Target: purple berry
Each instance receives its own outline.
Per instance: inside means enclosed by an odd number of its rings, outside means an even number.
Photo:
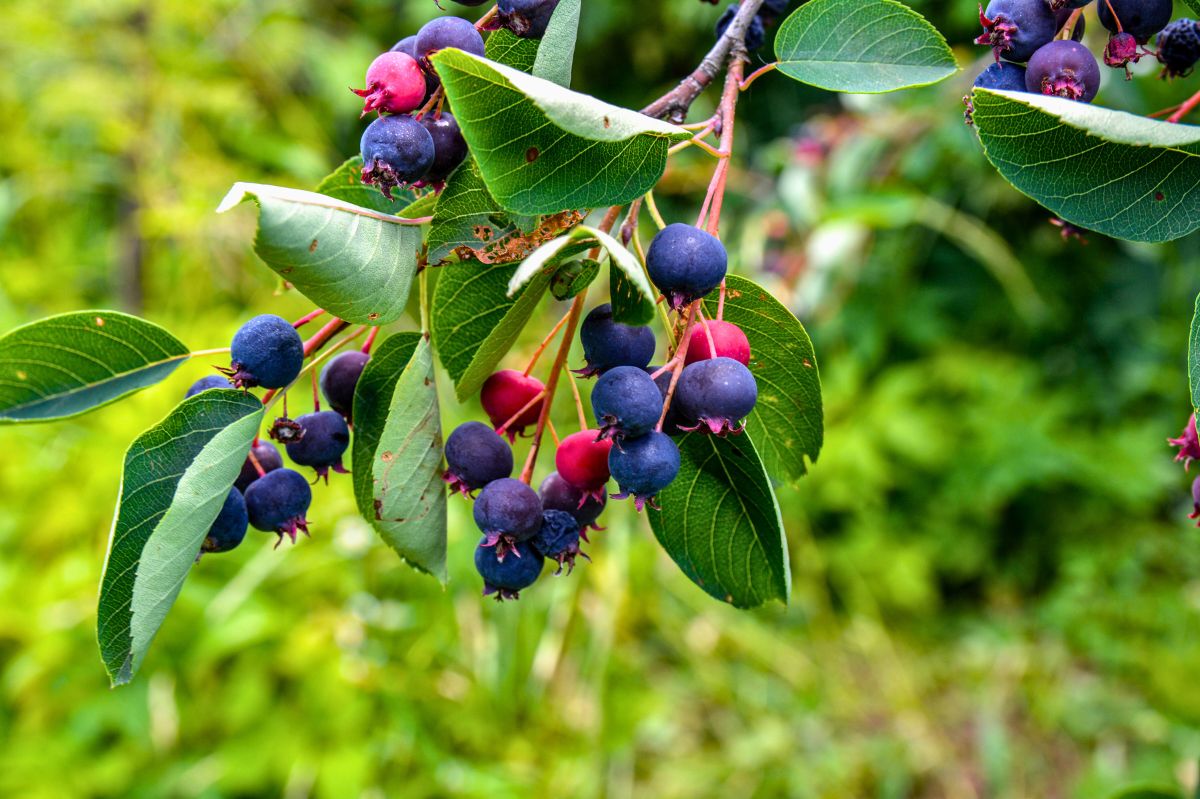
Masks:
[[[420,64],[432,72],[432,66],[429,60],[433,54],[443,49],[454,48],[482,57],[485,53],[485,46],[481,35],[470,21],[457,17],[450,16],[437,18],[425,24],[418,32],[415,47]]]
[[[404,52],[392,50],[379,55],[367,69],[365,80],[366,89],[350,89],[354,94],[364,98],[363,116],[375,111],[382,113],[403,114],[419,108],[425,95],[426,81],[421,67],[412,56]]]
[[[665,296],[671,308],[677,310],[706,295],[722,283],[727,271],[727,252],[719,239],[704,230],[682,223],[673,223],[661,230],[654,238],[646,254],[646,264],[651,279]]]
[[[986,89],[1023,92],[1027,91],[1025,81],[1026,71],[1024,67],[1005,61],[991,63],[975,80],[974,86]]]
[[[590,527],[597,530],[602,529],[595,525],[606,505],[607,495],[603,493],[596,496],[587,493],[566,481],[557,472],[553,472],[542,481],[539,492],[545,510],[560,510],[571,514],[580,526],[582,539],[587,540],[586,529]]]
[[[497,0],[500,23],[521,38],[542,38],[544,34],[559,0]]]
[[[752,20],[750,26],[746,29],[744,41],[747,50],[757,50],[764,44],[766,34],[763,18],[757,14]],[[715,33],[717,40],[722,37],[736,15],[738,8],[737,4],[730,4],[723,13],[716,24]]]
[[[1173,8],[1172,0],[1101,0],[1098,4],[1098,16],[1102,25],[1112,33],[1126,32],[1132,35],[1141,43],[1145,43],[1153,36],[1164,29],[1170,20]]]
[[[420,122],[430,134],[434,142],[435,156],[434,161],[424,178],[425,182],[431,184],[442,184],[467,156],[468,148],[465,140],[453,115],[443,111],[440,116],[426,115]]]
[[[487,543],[486,539],[477,546],[474,557],[475,567],[485,583],[483,596],[495,594],[497,601],[519,599],[519,592],[533,584],[540,576],[544,563],[543,557],[527,542],[518,543],[512,547],[511,556],[502,558],[497,557],[497,550]]]
[[[245,492],[245,500],[250,526],[265,532],[274,532],[279,536],[276,547],[287,534],[295,544],[297,530],[308,534],[306,515],[312,500],[311,487],[305,478],[293,470],[282,468],[270,472],[250,485]]]
[[[716,358],[693,364],[684,368],[676,389],[675,401],[679,402],[681,414],[689,420],[695,420],[694,426],[683,429],[699,429],[717,435],[740,432],[743,428],[740,423],[754,408],[757,398],[756,381],[746,366],[730,358]]]
[[[281,388],[289,384],[298,376],[304,360],[303,342],[294,327],[280,316],[265,314],[250,319],[236,332],[231,345],[231,367],[220,369],[237,388],[248,387]]]
[[[1196,477],[1193,481],[1192,485],[1193,511],[1189,514],[1188,518],[1194,520],[1200,519],[1200,477]],[[1197,526],[1200,527],[1200,521],[1197,521]]]
[[[391,189],[419,181],[432,167],[435,157],[434,141],[426,128],[410,116],[384,116],[374,120],[363,133],[360,144],[361,154],[363,160],[362,183],[377,185],[386,197],[391,199]]]
[[[1094,98],[1099,88],[1100,78],[1099,67],[1094,56],[1083,44],[1069,40],[1056,40],[1039,49],[1029,61],[1026,74],[1026,87],[1030,92],[1056,96],[1087,103]]]
[[[219,553],[229,551],[237,547],[245,537],[248,525],[247,507],[242,494],[235,488],[231,488],[217,517],[210,528],[201,547],[202,553]]]
[[[229,380],[223,377],[215,375],[211,375],[199,379],[191,385],[185,394],[185,399],[205,391],[212,389],[227,389],[232,388]]]
[[[283,467],[282,457],[276,447],[267,441],[259,440],[251,446],[250,451],[238,477],[234,484],[235,488],[244,493],[251,484],[260,478],[259,467],[264,474]]]
[[[586,560],[588,556],[580,551],[581,530],[578,522],[570,513],[553,509],[544,511],[541,527],[536,536],[530,540],[531,547],[541,555],[558,563],[559,567],[555,574],[561,574],[564,564],[567,568],[568,574],[573,571],[576,557],[582,555]]]
[[[353,401],[356,387],[363,370],[370,359],[369,355],[360,351],[349,351],[338,355],[329,362],[321,372],[320,385],[323,394],[332,409],[346,418],[348,422],[352,420]]]
[[[618,441],[643,435],[655,427],[662,412],[662,397],[653,379],[641,368],[630,366],[620,366],[610,370],[600,377],[591,394],[591,401],[601,438],[609,438]]]
[[[626,440],[613,447],[609,455],[609,468],[621,491],[615,498],[633,497],[636,509],[640,511],[647,503],[654,507],[654,496],[673,482],[679,470],[681,461],[678,446],[664,433],[652,432],[639,438]]]
[[[648,365],[653,356],[656,344],[653,331],[647,326],[630,326],[614,321],[611,305],[606,303],[595,308],[586,316],[580,327],[580,337],[587,366],[578,372],[585,376],[597,375],[618,366],[631,366],[642,368]]]
[[[484,535],[484,546],[495,547],[495,555],[502,560],[517,543],[527,541],[537,533],[541,523],[543,508],[537,493],[521,481],[511,478],[502,478],[488,483],[480,492],[473,509],[474,520]]]
[[[976,39],[976,43],[991,47],[997,61],[1002,57],[1008,60],[1019,62],[1027,61],[1036,50],[1052,40],[1058,29],[1056,17],[1045,0],[992,0],[985,11],[980,11],[980,21],[985,31]]]
[[[286,445],[287,454],[295,464],[314,467],[318,479],[323,478],[328,482],[328,474],[331,469],[338,473],[347,473],[342,464],[342,457],[350,443],[350,431],[343,416],[335,411],[320,411],[299,416],[295,421],[303,431],[302,435]]]
[[[443,477],[451,489],[468,495],[496,480],[510,477],[513,469],[513,455],[510,445],[489,426],[477,421],[469,421],[457,427],[448,437],[445,444],[445,456],[448,467]]]
[[[1200,22],[1191,19],[1181,18],[1172,22],[1164,28],[1157,38],[1158,50],[1157,57],[1164,66],[1164,76],[1168,78],[1190,74],[1195,65],[1200,59]]]
[[[1194,460],[1200,460],[1200,437],[1197,432],[1196,414],[1191,414],[1180,437],[1172,439],[1167,439],[1168,444],[1179,449],[1175,457],[1175,462],[1183,462],[1185,470],[1190,469],[1190,463]]]

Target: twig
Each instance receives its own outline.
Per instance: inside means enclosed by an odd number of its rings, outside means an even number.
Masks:
[[[731,58],[719,111],[721,119],[721,136],[720,149],[721,159],[714,173],[697,225],[700,226],[707,219],[705,226],[708,232],[714,236],[718,235],[720,218],[727,183],[734,140],[736,109],[744,61],[744,48],[740,43]]]
[[[645,205],[657,227],[661,230],[666,227],[665,221],[658,209],[655,201],[652,189],[645,196]]]
[[[512,425],[526,412],[540,401],[547,395],[544,389],[534,396],[499,427],[495,429],[498,435],[502,435],[507,431],[508,427]]]
[[[696,300],[690,305],[685,313],[685,320],[684,331],[680,341],[679,347],[674,356],[675,363],[667,393],[664,400],[662,413],[656,427],[656,431],[661,432],[669,411],[683,369],[682,369],[690,342],[690,329],[701,300]]]
[[[524,376],[529,376],[543,353],[553,339],[567,322],[569,315],[569,311],[559,321],[544,338],[535,351],[523,373]]]
[[[1179,123],[1183,118],[1200,104],[1200,92],[1197,92],[1181,104],[1177,110],[1165,120],[1171,123]]]
[[[588,425],[587,418],[575,376],[569,368],[565,370],[573,396],[578,416],[579,423],[581,431],[588,430]]]
[[[323,309],[318,308],[303,316],[292,324],[295,329],[299,329],[309,322],[317,318],[326,312]]]

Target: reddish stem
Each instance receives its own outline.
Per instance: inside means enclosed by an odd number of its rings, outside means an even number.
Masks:
[[[569,313],[564,315],[543,340],[535,351],[523,373],[525,376],[529,376],[543,353],[553,339],[566,323],[569,317]]]
[[[379,333],[379,328],[373,326],[361,350],[365,354],[369,354]]]
[[[679,347],[674,357],[676,362],[666,396],[664,399],[663,410],[655,430],[661,432],[669,411],[680,377],[690,342],[690,329],[701,301],[696,299],[688,308],[686,312],[684,330]]]
[[[1178,109],[1166,120],[1171,123],[1179,123],[1183,118],[1200,104],[1200,92],[1197,92],[1180,105]]]
[[[324,309],[316,309],[311,312],[303,316],[292,324],[295,329],[301,328],[301,327],[325,313]]]
[[[703,314],[702,307],[697,306],[697,314],[708,341],[709,347],[710,357],[717,358],[717,351],[711,328]]]
[[[746,91],[752,83],[760,76],[775,70],[778,66],[778,62],[773,62],[765,65],[756,70],[743,80],[739,86],[739,91]],[[1080,13],[1077,10],[1076,14]]]
[[[313,397],[313,402],[314,412],[320,412],[320,404],[317,373],[317,371],[314,367],[311,372],[311,378]]]
[[[501,425],[496,431],[497,434],[502,435],[507,431],[508,427],[515,423],[517,419],[545,397],[546,393],[544,390],[538,393]]]
[[[248,454],[249,459],[260,477],[265,476],[266,472],[253,452],[253,444]],[[258,444],[258,438],[256,437],[254,444]]]
[[[727,291],[725,278],[724,280],[723,278],[719,288],[718,307],[716,317],[717,321],[722,321],[724,310]]]
[[[719,150],[721,159],[714,173],[697,225],[698,227],[707,217],[706,230],[714,236],[718,235],[720,218],[729,173],[734,136],[736,109],[744,63],[744,49],[736,47],[730,61],[719,111],[721,122],[721,138]]]

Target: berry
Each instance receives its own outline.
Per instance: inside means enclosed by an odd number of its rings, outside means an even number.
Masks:
[[[1164,64],[1164,77],[1171,77],[1188,75],[1200,59],[1200,22],[1190,19],[1182,18],[1172,22],[1164,28],[1157,38],[1158,50],[1157,56],[1160,62]]]
[[[454,48],[482,57],[486,53],[483,38],[470,21],[457,17],[449,16],[436,18],[427,23],[418,31],[415,47],[416,54],[422,66],[428,70],[433,71],[429,56],[443,49]]]
[[[332,409],[351,422],[355,389],[362,372],[370,358],[368,354],[358,351],[351,351],[340,354],[331,360],[323,369],[320,378],[320,386],[323,394]]]
[[[485,582],[483,593],[484,597],[495,593],[497,601],[519,599],[519,592],[533,584],[540,576],[544,563],[543,557],[528,543],[517,543],[512,550],[513,557],[498,558],[495,549],[482,540],[476,549],[474,558],[476,569]]]
[[[1095,58],[1084,45],[1070,40],[1056,40],[1039,49],[1028,62],[1026,76],[1026,86],[1029,92],[1058,96],[1087,103],[1095,97],[1100,84],[1100,70]]]
[[[1172,11],[1172,0],[1101,0],[1098,4],[1098,17],[1102,25],[1111,32],[1116,33],[1124,31],[1134,36],[1139,43],[1144,43],[1166,26],[1170,20]]]
[[[299,416],[295,421],[303,429],[303,434],[286,445],[287,454],[295,464],[314,467],[318,479],[323,478],[327,481],[330,469],[338,473],[347,473],[342,464],[342,457],[349,445],[351,434],[344,418],[335,411],[320,411]]]
[[[598,438],[600,430],[585,430],[567,436],[560,441],[556,453],[556,469],[561,478],[584,493],[586,497],[598,497],[604,494],[604,487],[610,476],[608,464],[608,456],[613,444],[611,440]]]
[[[1200,437],[1197,432],[1197,426],[1195,414],[1191,414],[1180,438],[1166,440],[1169,445],[1179,448],[1174,460],[1178,462],[1183,461],[1185,470],[1189,470],[1191,461],[1200,459]]]
[[[759,49],[764,44],[766,34],[763,20],[760,15],[755,15],[746,31],[744,38],[745,47],[751,51]],[[738,8],[737,4],[730,4],[718,20],[715,27],[715,35],[718,40],[723,36],[736,15]]]
[[[363,160],[362,183],[377,185],[389,200],[393,188],[420,180],[432,166],[435,158],[435,148],[433,140],[427,129],[410,116],[386,116],[375,119],[364,132],[360,143],[361,155]]]
[[[1124,68],[1126,72],[1126,80],[1132,79],[1132,75],[1128,68],[1129,63],[1137,63],[1145,53],[1139,52],[1139,46],[1137,40],[1131,34],[1124,32],[1113,34],[1106,45],[1103,54],[1105,64],[1114,68]]]
[[[559,565],[556,575],[560,574],[565,564],[569,573],[573,570],[576,557],[582,555],[586,560],[588,556],[580,551],[581,530],[578,522],[570,513],[553,509],[544,511],[542,523],[539,532],[530,542],[533,549],[545,558],[556,561]]]
[[[516,436],[522,433],[526,427],[537,422],[544,404],[544,400],[537,400],[522,413],[523,408],[546,389],[542,381],[514,370],[502,370],[490,376],[483,385],[481,391],[481,404],[493,425],[498,429],[516,415],[521,414],[504,430],[510,441],[515,441]]]
[[[417,36],[413,34],[402,39],[391,48],[391,52],[400,52],[408,55],[420,64],[416,49]],[[421,67],[425,82],[425,93],[420,104],[423,105],[441,85],[440,77],[431,69],[426,69]]]
[[[227,389],[231,387],[229,382],[226,378],[214,375],[210,375],[199,379],[192,384],[185,394],[185,399],[210,389]]]
[[[657,432],[652,432],[642,437],[626,440],[611,450],[609,457],[609,467],[622,492],[614,497],[620,499],[633,496],[638,512],[648,503],[655,508],[654,496],[674,480],[680,468],[680,454],[677,446],[667,435]]]
[[[620,366],[610,370],[600,377],[591,394],[591,403],[600,430],[599,437],[617,440],[641,436],[650,431],[657,423],[662,411],[662,397],[654,381],[644,369],[630,366]]]
[[[261,386],[270,389],[281,388],[292,382],[298,375],[304,360],[303,342],[294,327],[280,316],[265,314],[250,319],[234,335],[231,346],[231,367],[220,369],[237,388]]]
[[[425,76],[420,66],[412,56],[404,52],[392,50],[379,55],[368,67],[365,80],[366,89],[350,89],[357,95],[365,99],[363,115],[376,111],[383,113],[403,114],[417,109],[425,96],[426,84]]]
[[[308,482],[301,474],[289,469],[281,468],[270,472],[251,484],[245,492],[245,500],[250,526],[265,532],[273,532],[278,535],[277,548],[286,534],[295,543],[298,529],[308,535],[306,515],[311,503],[312,493]]]
[[[985,31],[974,42],[992,47],[997,62],[1002,56],[1008,60],[1020,62],[1027,61],[1036,50],[1052,40],[1058,29],[1056,17],[1045,0],[991,0],[985,12],[981,10],[979,18]]]
[[[497,5],[501,23],[519,37],[540,39],[544,34],[559,0],[498,0]]]
[[[298,441],[304,434],[304,429],[295,421],[285,416],[276,418],[268,432],[268,436],[273,440],[286,444],[294,441]]]
[[[496,548],[495,555],[502,560],[515,544],[527,541],[537,534],[542,520],[543,507],[540,499],[534,490],[519,480],[506,477],[488,483],[480,492],[473,509],[474,520],[484,535],[483,546]]]
[[[275,446],[266,441],[259,440],[252,445],[246,460],[234,485],[239,491],[245,492],[248,486],[260,478],[259,467],[264,474],[283,467],[282,457]]]
[[[745,334],[737,325],[719,320],[706,320],[690,328],[685,365],[717,357],[728,357],[748,366],[751,358],[750,344]]]
[[[231,488],[217,517],[210,528],[201,547],[201,553],[218,553],[230,551],[238,546],[244,538],[248,527],[248,517],[246,505],[242,493],[235,488]]]
[[[1085,7],[1090,4],[1093,0],[1048,0],[1049,7],[1057,14],[1064,12],[1069,12],[1075,9]]]
[[[975,87],[998,90],[1026,92],[1025,82],[1026,68],[1006,61],[1000,61],[991,64],[981,72],[974,82]]]
[[[454,0],[457,4],[472,7],[476,7],[482,5],[484,2],[488,2],[488,0]]]
[[[1188,518],[1193,520],[1200,519],[1200,476],[1193,480],[1192,486],[1193,510],[1189,515]],[[1198,521],[1196,526],[1200,527],[1200,521]]]
[[[681,413],[679,403],[673,400],[667,411],[666,416],[663,422],[662,432],[672,437],[683,435],[687,431],[682,428],[689,423]],[[668,395],[673,372],[668,370],[654,378],[655,383],[659,390],[661,399],[664,404]],[[652,366],[647,368],[647,372],[652,374],[658,369]]]
[[[435,155],[433,164],[425,175],[424,182],[431,184],[441,184],[467,156],[468,150],[466,142],[453,115],[444,111],[440,116],[427,115],[420,122],[430,134],[434,144]]]
[[[765,24],[770,25],[774,23],[788,11],[789,0],[765,0],[761,7],[757,16]]]
[[[553,472],[542,481],[539,491],[544,510],[560,510],[570,513],[581,527],[581,535],[586,542],[586,530],[589,526],[597,530],[603,529],[594,524],[605,508],[608,496],[602,492],[599,496],[590,495],[565,480],[557,472]]]
[[[653,356],[656,344],[653,331],[647,326],[631,326],[613,321],[612,306],[606,303],[595,308],[586,316],[580,327],[580,337],[587,366],[577,372],[585,376],[593,376],[618,366],[631,366],[642,368],[648,365]]]
[[[489,426],[479,422],[471,421],[458,426],[447,439],[445,445],[445,456],[448,467],[443,477],[452,489],[467,495],[495,480],[510,477],[513,469],[513,453],[508,443]]]
[[[692,364],[684,368],[676,389],[675,401],[679,402],[681,415],[696,422],[693,426],[682,429],[704,429],[716,435],[741,432],[740,421],[752,411],[757,399],[757,388],[755,380],[747,367],[730,358],[721,357]]]
[[[672,223],[655,236],[646,254],[646,263],[651,279],[664,294],[671,308],[677,310],[706,295],[720,284],[725,277],[727,269],[727,254],[725,248],[716,237],[698,228],[682,223]]]

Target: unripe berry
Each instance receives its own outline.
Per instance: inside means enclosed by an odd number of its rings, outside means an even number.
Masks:
[[[517,417],[504,431],[510,441],[515,441],[516,436],[522,433],[527,426],[536,424],[544,404],[544,399],[535,402],[522,412],[536,396],[545,391],[545,385],[538,379],[515,370],[501,370],[490,376],[483,385],[481,391],[481,405],[495,428],[499,428],[519,413]]]
[[[1019,62],[1027,61],[1036,50],[1052,40],[1058,29],[1056,16],[1045,0],[991,0],[985,12],[980,12],[980,21],[985,31],[976,39],[976,43],[991,47],[997,60],[1002,57],[1008,60]]]
[[[1100,70],[1095,58],[1084,45],[1070,40],[1055,40],[1039,49],[1029,60],[1026,75],[1026,86],[1030,92],[1047,94],[1087,103],[1095,97],[1100,85]]]
[[[217,517],[210,528],[201,547],[202,553],[217,553],[229,551],[237,547],[245,537],[248,525],[248,517],[246,505],[242,494],[235,488],[231,488]]]
[[[290,323],[276,315],[266,314],[249,319],[236,333],[231,344],[231,367],[221,369],[236,387],[248,387],[281,388],[292,382],[298,375],[304,360],[303,343],[299,335]]]
[[[443,49],[454,48],[482,57],[485,53],[485,47],[482,37],[470,21],[457,17],[450,16],[436,18],[425,24],[418,32],[415,47],[418,59],[425,68],[432,70],[432,65],[429,59],[435,53]]]
[[[744,332],[736,325],[722,320],[704,320],[690,328],[685,365],[717,357],[728,357],[748,366],[751,358],[750,344]]]
[[[294,421],[302,428],[302,435],[286,445],[288,456],[296,464],[314,467],[318,479],[323,478],[328,482],[328,474],[330,470],[340,473],[347,473],[342,464],[342,457],[349,445],[351,434],[344,418],[335,411],[321,411],[300,416]]]
[[[606,303],[595,308],[586,316],[580,327],[580,337],[586,361],[586,368],[576,371],[583,376],[592,376],[619,366],[646,367],[653,356],[656,344],[653,331],[647,326],[632,326],[614,321],[611,305]]]
[[[199,379],[192,384],[185,394],[185,399],[205,391],[212,389],[227,389],[232,388],[229,380],[223,377],[215,375],[211,375]]]
[[[552,472],[543,481],[539,489],[539,493],[545,510],[560,510],[571,514],[580,526],[582,539],[587,540],[586,530],[589,526],[597,530],[603,529],[595,524],[606,506],[607,494],[602,493],[597,496],[590,495],[565,480],[556,472]]]
[[[727,272],[727,253],[722,243],[713,235],[696,227],[680,223],[672,223],[656,234],[646,254],[647,268],[652,281],[665,296],[671,308],[677,310],[706,295],[721,284]]]
[[[425,68],[421,66],[425,81],[425,93],[422,99],[422,105],[429,100],[432,95],[441,85],[440,79],[434,70]],[[406,37],[397,42],[391,49],[392,52],[401,52],[411,57],[420,64],[416,49],[417,38],[415,34]]]
[[[350,351],[337,355],[323,369],[320,378],[320,385],[322,393],[332,409],[351,422],[355,389],[362,372],[370,358],[368,354],[358,351]]]
[[[244,493],[251,484],[260,478],[260,468],[264,474],[283,467],[282,457],[276,447],[268,441],[259,440],[252,444],[248,455],[234,484],[235,488]]]
[[[518,36],[525,38],[541,38],[544,34],[559,0],[497,0],[498,15],[502,24]]]
[[[392,188],[416,182],[423,178],[432,166],[435,158],[435,149],[433,139],[426,128],[410,116],[386,116],[375,119],[364,132],[360,143],[361,155],[363,160],[362,183],[377,185],[390,200]]]
[[[742,432],[740,421],[752,411],[757,399],[757,387],[753,376],[745,366],[731,358],[716,358],[693,364],[684,368],[677,386],[675,400],[680,403],[680,411],[687,418],[695,421],[695,426],[686,429],[699,429],[717,435]]]
[[[558,445],[555,458],[556,468],[560,477],[583,492],[587,496],[597,496],[602,494],[610,475],[608,465],[608,456],[613,441],[606,439],[598,440],[599,430],[585,430],[564,437]]]
[[[650,431],[657,423],[662,411],[662,398],[654,381],[643,369],[630,366],[620,366],[610,370],[600,377],[591,394],[591,402],[600,432],[600,437],[618,440],[640,436]]]
[[[480,492],[473,509],[474,520],[485,536],[483,546],[496,547],[496,556],[502,560],[515,544],[529,540],[538,532],[542,519],[543,507],[536,492],[519,480],[511,478],[501,478],[488,483]]]
[[[518,543],[512,548],[510,557],[498,558],[496,549],[482,541],[476,548],[474,557],[475,567],[485,583],[483,596],[495,594],[497,601],[519,599],[519,592],[533,584],[540,576],[544,563],[543,557],[527,542]]]
[[[543,519],[538,534],[529,542],[534,550],[546,558],[558,563],[559,567],[555,574],[560,574],[565,564],[569,573],[573,570],[576,557],[582,555],[586,560],[588,556],[580,551],[581,530],[579,524],[570,513],[552,509],[543,511]]]
[[[311,503],[312,495],[308,481],[300,474],[290,469],[281,468],[270,472],[250,485],[245,492],[245,501],[250,525],[263,532],[273,532],[278,535],[277,548],[286,534],[295,543],[297,530],[308,534],[306,514]]]
[[[507,442],[490,427],[480,422],[469,421],[456,428],[447,439],[445,445],[445,456],[448,467],[443,477],[452,490],[468,495],[495,480],[510,477],[513,469],[513,453]]]
[[[625,440],[611,450],[609,456],[609,468],[622,492],[616,498],[632,496],[639,511],[648,503],[655,508],[654,496],[673,482],[679,471],[681,461],[678,447],[667,435],[657,432],[652,432],[642,437]]]
[[[404,114],[419,108],[426,90],[425,75],[416,60],[406,53],[390,50],[378,56],[366,70],[366,89],[350,89],[357,95],[364,98],[363,116],[375,111],[383,113]]]

